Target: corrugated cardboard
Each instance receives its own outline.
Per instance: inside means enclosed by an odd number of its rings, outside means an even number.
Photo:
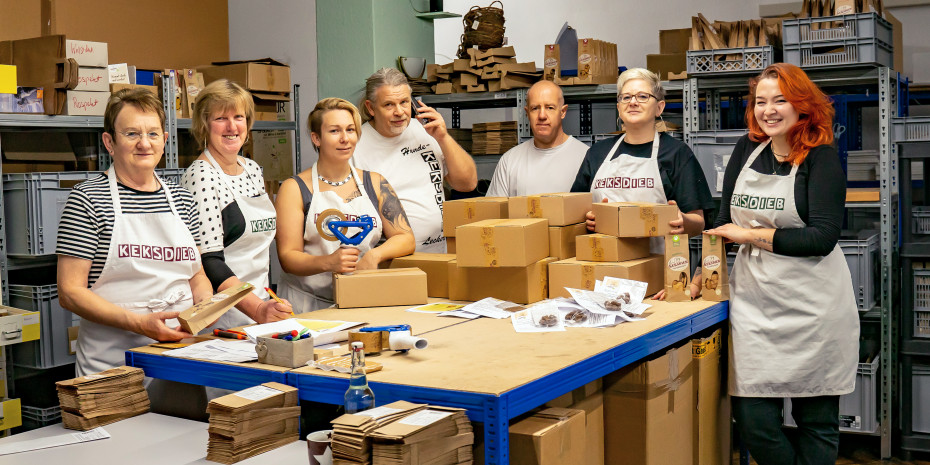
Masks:
[[[410,255],[396,258],[391,263],[391,268],[418,268],[427,274],[427,296],[432,297],[449,298],[449,262],[456,259],[455,254],[450,254],[415,253]]]
[[[480,60],[489,57],[515,57],[515,50],[513,46],[508,46],[504,47],[491,48],[487,50],[483,51],[479,51],[475,54],[475,58]]]
[[[510,440],[510,463],[514,465],[547,465],[580,464],[585,463],[585,412],[581,410],[561,408],[548,408],[510,426],[509,430]]]
[[[42,137],[35,137],[33,133],[15,132],[3,133],[2,146],[3,156],[4,160],[31,162],[76,162],[75,156],[70,142],[66,133],[56,132],[45,133]],[[2,169],[7,170],[6,163]]]
[[[239,84],[249,91],[279,92],[286,93],[291,91],[290,67],[282,63],[271,59],[260,59],[262,60],[231,62],[214,62],[213,66],[198,67],[197,70],[203,73],[205,84],[224,78]]]
[[[660,52],[662,54],[677,53],[683,53],[688,51],[691,38],[691,28],[682,28],[684,29],[659,30]]]
[[[884,10],[883,15],[886,20],[891,24],[893,29],[892,33],[893,39],[893,65],[895,70],[899,70],[904,69],[903,64],[903,55],[904,51],[903,38],[903,26],[901,22],[887,10]]]
[[[647,69],[654,72],[663,80],[669,79],[669,74],[678,74],[687,71],[687,60],[686,51],[675,53],[647,54]]]
[[[454,254],[456,253],[456,244],[455,237],[446,237],[446,249],[447,253]]]
[[[576,238],[587,233],[585,222],[577,224],[564,226],[549,226],[549,256],[554,257],[560,260],[575,256],[576,246]]]
[[[86,67],[99,67],[105,68],[109,65],[108,56],[108,44],[103,42],[95,42],[83,40],[66,40],[65,47],[65,54],[64,58],[70,58],[75,60],[79,66]]]
[[[286,130],[263,130],[251,132],[249,142],[243,146],[243,156],[250,158],[257,162],[263,169],[263,176],[266,183],[273,183],[275,187],[281,182],[293,176],[292,149],[293,134]],[[273,193],[266,188],[269,194]]]
[[[215,399],[211,401],[207,408],[208,413],[220,412],[234,414],[239,411],[247,410],[279,408],[293,406],[297,405],[298,399],[298,393],[297,388],[276,382],[261,383],[262,386],[280,391],[280,394],[275,394],[259,400],[251,400],[240,396],[236,393],[229,394]]]
[[[450,239],[456,237],[456,227],[478,221],[489,219],[499,219],[508,217],[508,199],[504,197],[479,197],[467,199],[446,201],[443,204],[443,235]]]
[[[652,295],[663,288],[663,255],[652,255],[646,258],[620,262],[600,262],[580,261],[574,258],[554,262],[549,265],[549,297],[571,297],[564,287],[593,290],[596,280],[601,280],[606,276],[639,281],[648,283],[647,295]]]
[[[596,233],[577,237],[576,240],[576,259],[584,261],[609,262],[619,262],[648,257],[650,253],[650,238],[624,238]]]
[[[131,84],[114,83],[109,85],[109,89],[111,93],[114,93],[124,89],[135,89],[139,88],[148,90],[154,94],[154,95],[159,96],[159,89],[154,86]]]
[[[415,305],[427,303],[427,274],[417,268],[395,268],[391,269],[359,270],[354,272],[350,275],[334,274],[333,286],[334,298],[337,307],[344,308],[371,307],[405,305]]]
[[[314,341],[312,336],[307,338],[288,341],[269,337],[258,337],[255,350],[258,356],[258,362],[260,363],[291,368],[297,368],[306,365],[308,361],[314,360]]]
[[[668,235],[665,239],[665,245],[664,284],[666,293],[665,300],[672,302],[691,301],[690,280],[690,253],[688,235],[681,234],[679,235]]]
[[[78,67],[78,85],[72,90],[87,91],[109,91],[108,72],[108,68],[90,67],[82,67]]]
[[[595,232],[620,237],[660,237],[671,233],[670,221],[677,219],[678,215],[678,207],[669,205],[635,202],[614,202],[610,203],[596,203],[591,206],[596,219]]]
[[[545,404],[546,407],[557,407],[581,410],[585,411],[585,459],[583,463],[587,465],[604,465],[604,397],[602,391],[602,380],[598,379],[570,392]]]
[[[181,312],[178,318],[182,328],[191,334],[196,335],[202,330],[213,323],[228,310],[248,295],[253,289],[253,284],[245,283],[239,287],[234,289],[227,289],[215,295],[210,299],[206,299]]]
[[[520,268],[469,268],[459,267],[454,260],[449,262],[449,296],[450,300],[477,301],[487,297],[492,297],[522,304],[527,304],[547,299],[549,292],[548,287],[549,281],[548,266],[557,260],[553,257],[547,257],[526,267]]]
[[[510,218],[544,218],[548,220],[550,226],[563,226],[585,222],[585,214],[591,210],[591,194],[586,193],[554,193],[537,195],[513,197],[509,199],[508,213]]]
[[[101,92],[85,91],[67,91],[65,110],[63,114],[67,115],[84,116],[103,116],[110,96],[110,91]]]
[[[252,95],[255,107],[255,121],[283,121],[288,119],[287,105],[292,99],[287,95],[272,93],[256,92],[252,92]]]
[[[458,267],[525,267],[546,257],[548,253],[549,243],[547,219],[492,219],[459,226],[456,233]]]
[[[720,429],[721,419],[722,395],[726,398],[726,392],[721,392],[721,366],[720,361],[723,345],[721,329],[717,329],[709,337],[691,340],[694,380],[695,412],[693,421],[694,465],[724,465],[729,463],[721,460],[729,449],[729,415],[726,416],[726,429]]]
[[[604,378],[605,438],[625,438],[621,441],[615,440],[605,440],[605,463],[611,465],[650,465],[691,464],[693,459],[693,427],[694,407],[691,344],[687,343],[644,361],[624,368]]]
[[[722,301],[729,300],[729,285],[728,270],[726,258],[726,251],[723,237],[704,234],[702,240],[702,260],[701,264],[702,272],[702,299],[712,301]]]

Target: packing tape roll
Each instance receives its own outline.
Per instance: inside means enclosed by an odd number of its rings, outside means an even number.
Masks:
[[[594,266],[590,265],[582,265],[581,286],[582,289],[593,290],[595,285],[594,270]]]
[[[651,237],[657,236],[658,231],[657,224],[657,215],[652,207],[640,207],[640,217],[644,223],[644,236]]]
[[[356,330],[351,330],[348,335],[350,344],[357,341],[363,343],[364,349],[366,354],[377,354],[381,352],[382,346],[382,332],[363,332]]]
[[[537,195],[532,196],[527,196],[527,210],[529,218],[543,218],[543,212],[541,204],[541,197]]]
[[[484,263],[486,267],[493,267],[498,266],[498,250],[495,246],[494,233],[494,227],[482,227],[481,234],[481,241],[484,252]]]
[[[548,262],[541,267],[540,274],[540,287],[541,291],[540,300],[545,300],[549,298],[549,289]]]

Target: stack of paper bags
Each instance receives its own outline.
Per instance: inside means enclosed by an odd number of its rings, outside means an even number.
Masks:
[[[270,382],[215,399],[208,404],[207,411],[210,415],[208,433],[207,460],[228,464],[232,464],[251,457],[285,445],[298,439],[298,432],[300,411],[297,389],[280,383]]]
[[[122,366],[105,371],[77,378],[57,382],[56,386],[62,412],[63,423],[65,428],[85,431],[147,412],[150,406],[148,395],[143,386],[144,372],[138,368]]]
[[[409,414],[396,421],[376,429],[371,435],[373,439],[373,465],[436,465],[471,464],[473,460],[472,450],[474,439],[472,426],[463,409],[429,406],[428,408]]]
[[[399,401],[353,414],[345,414],[333,420],[333,434],[332,439],[333,465],[348,465],[371,464],[372,452],[371,433],[377,429],[394,422],[412,413],[425,409],[427,404],[418,404],[402,401]]]
[[[475,123],[472,128],[472,149],[471,153],[474,155],[495,155],[502,154],[518,144],[517,127],[516,121],[502,121],[504,122]]]

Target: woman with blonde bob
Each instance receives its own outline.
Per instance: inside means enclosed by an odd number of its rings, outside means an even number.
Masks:
[[[839,396],[854,391],[859,349],[859,319],[849,270],[838,243],[845,207],[845,176],[833,140],[833,106],[829,98],[796,66],[782,63],[771,65],[750,82],[750,103],[745,116],[750,133],[738,142],[726,168],[720,212],[713,229],[705,231],[741,245],[730,276],[731,296],[730,305],[729,386],[737,427],[753,458],[761,465],[782,464],[835,464],[839,438]],[[792,400],[792,415],[798,427],[796,441],[791,441],[781,429],[781,410],[785,397]]]
[[[285,181],[280,188],[275,204],[279,220],[277,234],[278,255],[283,271],[280,293],[294,304],[295,309],[304,312],[328,307],[333,304],[332,273],[350,273],[356,270],[375,269],[383,261],[412,253],[415,248],[414,236],[400,201],[387,180],[378,173],[355,169],[350,162],[360,135],[361,119],[358,109],[346,100],[328,97],[318,103],[307,119],[312,142],[320,157],[312,167]],[[354,220],[366,215],[374,220],[374,228],[357,247],[343,247],[324,224],[333,219]],[[377,245],[383,235],[387,238],[381,245]],[[345,234],[352,236],[356,231],[350,230]]]

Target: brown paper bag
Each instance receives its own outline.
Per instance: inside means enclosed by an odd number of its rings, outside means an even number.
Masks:
[[[723,237],[704,234],[702,241],[702,260],[701,264],[702,270],[702,296],[704,300],[713,301],[722,301],[729,300],[729,293],[728,270],[726,258],[726,251]]]
[[[669,235],[665,237],[665,281],[666,301],[672,302],[691,301],[690,284],[690,254],[687,235],[681,234],[679,235]]]
[[[561,75],[560,64],[560,49],[558,44],[545,45],[544,56],[544,75],[543,79],[553,81]]]

